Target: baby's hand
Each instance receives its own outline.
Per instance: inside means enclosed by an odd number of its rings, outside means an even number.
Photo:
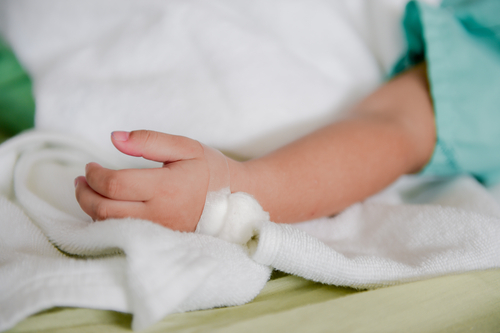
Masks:
[[[210,179],[210,173],[203,146],[199,142],[184,137],[171,135],[150,131],[141,130],[130,132],[113,132],[112,141],[116,148],[126,154],[164,163],[162,168],[148,169],[135,169],[113,170],[107,169],[96,163],[90,163],[86,166],[85,177],[81,176],[75,180],[76,192],[76,197],[82,209],[95,220],[104,220],[110,218],[121,218],[130,217],[149,220],[175,230],[184,231],[194,231],[196,227],[203,210]]]

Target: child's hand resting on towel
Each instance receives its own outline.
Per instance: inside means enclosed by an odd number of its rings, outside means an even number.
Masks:
[[[425,65],[420,65],[398,76],[380,88],[351,110],[349,116],[314,132],[266,156],[245,162],[237,162],[227,158],[231,192],[245,192],[253,195],[274,222],[297,222],[337,213],[348,206],[379,191],[404,174],[419,171],[429,161],[434,149],[436,138],[433,110],[426,77]],[[115,131],[113,143],[123,153],[166,163],[163,168],[155,169],[114,171],[105,169],[94,163],[89,163],[85,177],[77,178],[76,196],[83,210],[96,220],[117,217],[133,217],[151,220],[176,230],[194,231],[203,209],[211,174],[201,144],[187,138],[146,131],[136,131],[129,134]]]
[[[149,220],[160,224],[175,230],[186,231],[194,231],[203,209],[209,183],[209,170],[203,147],[199,142],[183,137],[148,131],[135,131],[131,132],[113,132],[112,141],[116,148],[126,154],[164,163],[163,168],[112,170],[104,168],[96,163],[89,163],[86,168],[84,177],[80,176],[75,181],[77,199],[82,209],[95,220],[104,220],[108,218],[118,218],[131,217]]]

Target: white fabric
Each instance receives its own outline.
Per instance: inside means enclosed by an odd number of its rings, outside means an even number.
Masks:
[[[245,245],[252,237],[256,236],[265,221],[269,221],[269,214],[263,210],[257,200],[247,193],[240,192],[231,194],[228,187],[219,191],[208,192],[204,209],[197,226],[196,233],[213,236],[236,244]]]
[[[362,203],[355,204],[335,218],[326,218],[291,226],[265,223],[261,230],[258,245],[253,254],[253,259],[260,263],[318,282],[358,288],[369,288],[392,285],[447,274],[500,267],[500,223],[499,186],[489,191],[472,178],[466,177],[447,179],[440,179],[413,177],[403,177],[390,188]]]
[[[257,295],[269,277],[269,266],[316,281],[359,288],[396,284],[446,274],[500,267],[500,205],[500,186],[487,190],[471,178],[441,179],[405,177],[384,192],[350,208],[338,216],[292,225],[280,225],[261,219],[257,237],[250,240],[248,249],[216,238],[199,234],[175,232],[146,221],[127,219],[93,223],[79,208],[74,198],[73,178],[82,172],[87,161],[92,160],[111,167],[113,161],[95,146],[67,136],[33,131],[17,137],[0,146],[0,210],[0,330],[7,329],[30,314],[54,306],[76,306],[109,309],[134,313],[133,329],[142,329],[174,312],[246,303]],[[265,218],[259,210],[249,205],[250,209],[243,215],[247,221]],[[57,250],[52,244],[68,254],[85,255],[87,259],[68,256]]]
[[[110,131],[121,130],[147,129],[187,136],[213,147],[244,157],[250,157],[268,152],[328,122],[345,107],[375,89],[403,49],[399,18],[407,0],[280,0],[276,1],[258,0],[169,1],[157,0],[89,0],[85,1],[65,0],[5,0],[0,2],[0,29],[34,79],[37,128],[60,131],[83,137],[114,154],[118,154],[108,141]]]
[[[323,219],[290,225],[269,222],[269,215],[263,212],[257,201],[248,194],[240,193],[229,194],[227,190],[209,193],[207,215],[203,216],[197,230],[238,244],[247,244],[252,258],[259,263],[318,282],[357,288],[371,288],[385,286],[453,273],[500,267],[500,203],[500,186],[487,190],[474,179],[466,176],[456,178],[414,177],[406,176],[384,191],[360,203],[353,205],[337,217]]]
[[[113,167],[112,160],[97,148],[80,140],[66,136],[33,131],[15,138],[0,147],[0,176],[2,186],[0,202],[0,332],[31,314],[53,306],[73,306],[109,309],[133,313],[133,329],[143,329],[159,320],[169,313],[228,305],[244,304],[254,298],[269,278],[270,269],[251,260],[245,248],[213,237],[190,233],[175,232],[147,221],[127,219],[94,223],[80,209],[75,199],[73,181],[75,177],[83,172],[85,164],[91,159]],[[90,259],[66,256],[52,245],[69,254],[101,257]]]
[[[73,180],[90,160],[119,168],[140,164],[135,160],[123,161],[108,142],[110,131],[146,128],[189,136],[241,156],[260,155],[332,119],[346,106],[376,87],[402,47],[397,26],[405,0],[295,1],[35,1],[0,1],[0,28],[34,78],[38,127],[39,131],[20,136],[0,147],[0,330],[7,329],[30,314],[52,306],[79,306],[118,310],[134,313],[133,329],[143,329],[172,312],[246,303],[257,295],[269,277],[270,266],[317,281],[356,287],[375,287],[470,270],[500,267],[498,241],[500,234],[500,188],[486,189],[471,178],[443,179],[405,177],[389,189],[363,203],[356,204],[337,217],[292,225],[278,225],[267,221],[267,215],[255,206],[246,212],[231,203],[232,198],[240,204],[250,197],[230,195],[223,211],[224,221],[212,231],[217,235],[239,233],[239,243],[251,237],[247,248],[205,235],[174,232],[145,221],[119,219],[93,224],[78,206],[74,198]],[[237,216],[243,223],[233,230]]]

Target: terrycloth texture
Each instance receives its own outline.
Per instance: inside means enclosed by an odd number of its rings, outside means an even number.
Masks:
[[[298,224],[293,226],[267,223],[261,230],[257,249],[253,256],[254,260],[286,272],[324,283],[362,288],[384,286],[452,273],[500,267],[500,223],[499,186],[489,192],[475,180],[469,177],[442,179],[404,177],[389,189],[361,203],[352,206],[337,217]]]
[[[0,210],[0,330],[5,330],[29,315],[56,305],[111,309],[134,314],[133,329],[142,329],[156,322],[169,313],[245,303],[254,298],[269,278],[270,269],[251,260],[243,247],[204,235],[175,232],[147,221],[131,220],[110,220],[103,223],[94,223],[81,211],[74,197],[73,179],[83,171],[85,163],[93,159],[110,167],[114,164],[99,149],[78,140],[65,136],[35,132],[22,135],[3,144],[0,150],[1,182]],[[52,244],[68,254],[92,256],[115,253],[115,255],[89,259],[65,255],[56,249]]]
[[[500,185],[489,192],[473,178],[467,177],[446,179],[418,177],[402,177],[399,181],[381,193],[352,206],[335,218],[325,218],[293,225],[269,223],[269,216],[263,213],[256,201],[247,194],[211,193],[208,202],[217,213],[208,215],[202,222],[205,228],[211,224],[226,231],[211,234],[236,243],[248,243],[251,257],[259,263],[318,282],[358,288],[369,288],[392,285],[446,274],[500,267],[500,208],[495,195],[500,189]]]
[[[287,275],[269,281],[259,295],[251,302],[242,306],[221,308],[172,315],[148,329],[148,333],[230,332],[247,333],[262,332],[312,333],[327,332],[344,333],[402,332],[409,333],[468,333],[473,332],[498,333],[500,325],[500,270],[489,270],[425,280],[391,287],[359,292],[354,290],[311,282],[295,276]],[[99,332],[130,333],[131,315],[109,311],[78,308],[59,308],[28,318],[8,333],[76,333]]]
[[[257,239],[250,242],[251,260],[245,248],[205,235],[175,232],[146,221],[127,219],[93,223],[80,211],[74,198],[72,181],[90,159],[109,166],[114,163],[89,144],[66,136],[33,131],[2,144],[0,151],[1,216],[0,221],[0,330],[7,329],[30,314],[56,305],[109,309],[133,313],[133,329],[144,328],[158,321],[169,313],[245,303],[257,295],[269,277],[270,270],[267,265],[316,281],[356,287],[370,287],[394,284],[452,273],[499,267],[500,207],[496,198],[500,198],[500,187],[488,191],[472,178],[442,179],[404,178],[384,192],[350,208],[335,218],[318,220],[294,225],[280,225],[262,220]],[[85,255],[87,259],[64,255],[51,244],[70,254]],[[103,257],[88,258],[100,254],[109,254]],[[250,214],[244,214],[247,221],[252,220]],[[255,213],[255,218],[262,218],[261,213]]]
[[[0,329],[8,328],[29,314],[56,305],[104,308],[134,313],[134,329],[143,328],[172,312],[245,303],[257,294],[269,276],[269,265],[313,280],[362,287],[392,284],[444,274],[498,267],[499,207],[494,195],[470,178],[435,180],[406,178],[385,193],[347,210],[338,217],[289,226],[262,221],[258,237],[250,242],[252,261],[244,248],[206,235],[177,233],[145,221],[129,220],[92,223],[79,209],[74,199],[73,178],[82,173],[84,164],[93,160],[109,166],[130,167],[110,153],[109,131],[142,127],[189,135],[220,148],[250,156],[264,152],[320,124],[348,103],[376,86],[402,46],[397,43],[378,48],[397,36],[397,19],[402,6],[393,5],[377,13],[377,5],[391,1],[287,2],[274,6],[264,2],[118,2],[74,2],[2,1],[0,10],[2,31],[34,77],[38,127],[74,133],[81,138],[32,132],[0,146],[0,184],[2,192],[0,222]],[[67,253],[83,255],[110,254],[103,257],[88,259],[63,255],[47,239]],[[375,21],[380,13],[387,21]],[[88,20],[91,14],[99,15],[96,20]],[[86,141],[99,142],[95,148]]]

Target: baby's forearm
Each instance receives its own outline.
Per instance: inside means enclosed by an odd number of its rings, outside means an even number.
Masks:
[[[352,203],[359,201],[387,186],[402,174],[416,172],[425,165],[431,157],[436,138],[432,105],[429,95],[424,64],[403,74],[382,87],[353,109],[348,117],[321,129],[266,156],[245,162],[238,162],[228,159],[231,192],[248,192],[255,197],[275,222],[296,222],[337,213]],[[85,175],[75,179],[76,197],[82,209],[95,220],[131,217],[149,220],[175,230],[194,231],[202,213],[207,191],[211,188],[212,180],[227,176],[224,162],[222,171],[212,167],[204,147],[197,141],[184,137],[149,131],[140,130],[129,132],[120,131],[112,133],[112,142],[122,153],[164,163],[161,168],[112,170],[91,162],[86,166]]]
[[[431,157],[436,139],[433,110],[425,74],[425,65],[421,65],[405,73],[386,84],[354,108],[348,117],[321,129],[266,156],[242,163],[229,160],[232,192],[242,191],[252,194],[270,215],[272,221],[291,223],[334,214],[339,212],[348,206],[381,190],[402,175],[419,171]]]

